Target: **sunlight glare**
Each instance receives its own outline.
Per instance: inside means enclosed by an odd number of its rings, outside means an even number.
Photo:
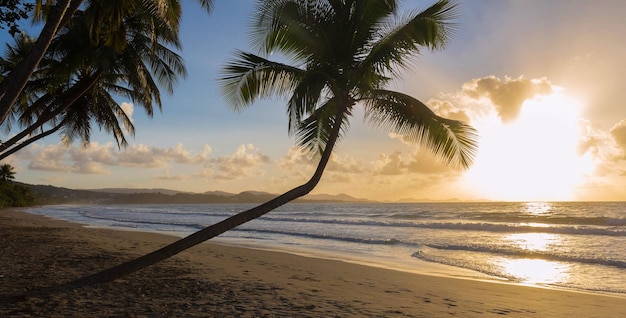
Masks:
[[[467,184],[479,195],[486,196],[490,199],[510,201],[546,201],[573,200],[576,186],[582,183],[584,175],[592,171],[593,165],[588,157],[581,157],[577,151],[581,132],[579,124],[579,115],[581,108],[579,103],[560,92],[556,91],[550,95],[537,97],[526,101],[518,118],[513,122],[505,124],[494,114],[473,123],[480,133],[481,137],[476,161],[465,176]]]
[[[505,259],[507,260],[502,260],[500,264],[507,275],[515,277],[523,283],[532,284],[551,284],[561,282],[567,280],[569,267],[564,264],[538,259]]]
[[[552,210],[552,206],[550,203],[546,202],[527,202],[524,204],[525,208],[525,212],[530,214],[533,215],[544,215],[548,213]]]
[[[503,239],[513,246],[517,246],[522,249],[528,251],[546,251],[550,249],[550,247],[560,243],[561,239],[558,235],[546,233],[516,233],[507,236],[507,237]]]

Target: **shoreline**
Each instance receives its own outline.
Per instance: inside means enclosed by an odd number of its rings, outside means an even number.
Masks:
[[[63,315],[136,316],[245,317],[267,316],[344,317],[374,316],[389,317],[439,317],[454,314],[465,317],[506,314],[521,317],[557,317],[566,316],[589,317],[626,316],[626,298],[617,296],[497,282],[426,275],[329,259],[227,245],[209,242],[192,248],[159,264],[114,282],[32,299],[14,304],[0,304],[0,315],[10,317]],[[79,224],[57,220],[15,209],[0,210],[2,243],[1,258],[4,265],[0,272],[0,295],[6,296],[80,277],[154,250],[177,238],[163,234],[86,227]]]
[[[269,245],[250,243],[236,242],[236,239],[224,239],[217,237],[200,244],[210,244],[233,248],[249,249],[264,252],[279,253],[314,259],[333,261],[362,266],[423,276],[428,276],[481,282],[535,288],[603,296],[613,297],[626,299],[626,294],[602,291],[579,289],[549,285],[550,284],[523,283],[512,281],[505,278],[490,275],[469,269],[460,268],[448,265],[436,263],[431,263],[415,259],[414,263],[422,263],[424,267],[416,268],[409,266],[409,264],[400,265],[393,263],[371,258],[360,258],[351,254],[346,254],[336,253],[314,249],[310,249],[298,247],[286,247],[279,244]],[[87,226],[78,223],[74,223],[87,228],[91,228],[118,231],[124,231],[157,234],[178,239],[185,237],[165,232],[156,231],[148,232],[120,227],[109,227]]]
[[[608,289],[587,288],[536,282],[526,282],[522,279],[514,280],[509,277],[492,274],[478,270],[450,265],[436,262],[429,262],[412,256],[413,251],[397,251],[383,255],[379,253],[374,253],[344,249],[339,252],[321,245],[296,245],[283,242],[248,237],[244,238],[239,238],[218,236],[205,243],[226,245],[233,247],[240,247],[266,251],[281,252],[308,257],[341,261],[350,263],[423,275],[448,277],[518,285],[595,294],[614,296],[626,298],[626,292],[619,292]],[[83,223],[71,217],[67,218],[56,218],[81,225],[88,228],[97,228],[121,231],[134,231],[152,233],[169,236],[178,239],[182,238],[194,232],[180,232],[161,230],[152,230],[139,228],[119,227],[108,225],[97,225],[87,222]],[[52,215],[33,213],[34,214],[55,218]]]

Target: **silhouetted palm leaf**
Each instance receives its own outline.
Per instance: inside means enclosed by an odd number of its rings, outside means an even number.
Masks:
[[[366,118],[370,123],[401,135],[412,142],[423,144],[432,150],[435,155],[440,157],[447,163],[463,168],[468,168],[474,157],[477,145],[477,132],[470,126],[462,122],[440,117],[430,110],[427,105],[412,97],[401,93],[383,90],[376,90],[365,100],[366,110]]]

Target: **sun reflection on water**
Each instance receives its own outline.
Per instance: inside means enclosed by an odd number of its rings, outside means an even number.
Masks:
[[[499,265],[507,276],[512,277],[523,283],[532,284],[552,284],[566,281],[569,276],[569,266],[565,264],[539,259],[502,259]]]
[[[535,215],[539,215],[548,214],[552,209],[552,205],[548,202],[526,202],[524,206],[524,211],[530,214]]]
[[[548,233],[515,233],[506,236],[504,239],[507,243],[507,245],[515,247],[519,250],[518,258],[503,258],[498,262],[504,274],[509,277],[513,277],[517,280],[523,283],[534,284],[552,284],[565,281],[569,278],[570,265],[564,263],[541,259],[541,257],[544,253],[559,249],[563,243],[563,239],[560,235]]]
[[[562,240],[560,236],[555,234],[545,233],[516,233],[508,235],[503,239],[511,245],[515,246],[526,251],[546,251],[557,246]]]

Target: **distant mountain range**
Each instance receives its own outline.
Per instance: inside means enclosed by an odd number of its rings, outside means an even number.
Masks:
[[[69,204],[73,203],[88,204],[98,203],[121,204],[175,204],[198,203],[262,203],[274,198],[278,195],[259,191],[246,191],[239,193],[232,193],[221,191],[209,191],[202,193],[195,193],[164,189],[148,189],[114,188],[90,189],[82,190],[65,188],[48,185],[27,185],[37,195],[42,198],[42,204]],[[357,198],[344,194],[333,195],[325,194],[316,194],[303,197],[293,202],[375,202],[365,199]]]
[[[110,188],[88,189],[71,189],[47,185],[33,185],[20,183],[30,188],[39,197],[42,204],[100,204],[104,203],[113,204],[182,204],[205,203],[262,203],[275,198],[278,194],[259,191],[246,191],[239,193],[232,193],[221,191],[209,191],[201,193],[186,192],[161,188]],[[327,194],[311,194],[293,201],[301,203],[320,203],[324,202],[335,203],[374,203],[378,202],[393,203],[440,202],[485,202],[490,200],[466,200],[456,199],[440,200],[407,198],[394,201],[377,201],[354,197],[344,193],[335,195]]]

